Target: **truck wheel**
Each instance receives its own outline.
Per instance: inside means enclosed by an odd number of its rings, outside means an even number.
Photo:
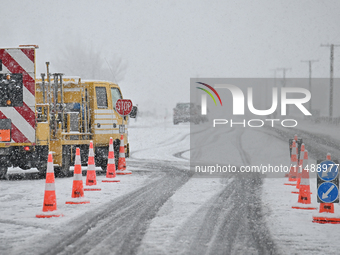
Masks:
[[[68,177],[72,176],[72,172],[69,170],[71,163],[71,146],[67,145],[62,147],[62,163],[61,172],[62,176],[67,177]]]
[[[6,176],[8,168],[7,166],[0,166],[0,179],[6,179]]]
[[[101,147],[96,147],[95,150],[95,162],[96,166],[100,166],[102,169],[102,174],[105,173],[106,173],[107,163],[108,154],[109,148],[108,146],[105,146]]]
[[[33,157],[37,159],[35,167],[38,169],[40,178],[44,178],[46,177],[47,165],[48,157],[49,149],[48,151],[48,146],[38,146],[36,149],[36,153]]]
[[[41,178],[45,178],[46,176],[47,167],[47,163],[41,163],[37,166],[38,172],[39,170],[39,175]]]
[[[120,144],[120,140],[118,139],[116,139],[113,143],[114,150],[115,162],[116,170],[118,166],[119,154]]]

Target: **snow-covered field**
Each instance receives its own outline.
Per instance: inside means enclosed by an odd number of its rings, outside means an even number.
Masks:
[[[109,184],[100,182],[105,176],[97,176],[97,180],[100,184],[102,191],[85,192],[85,196],[92,202],[85,205],[66,205],[65,201],[71,196],[72,178],[56,178],[56,189],[58,209],[65,216],[59,218],[39,219],[34,216],[41,211],[44,192],[44,180],[34,180],[0,181],[0,254],[36,254],[46,249],[51,241],[49,237],[51,233],[59,233],[63,236],[63,229],[72,224],[81,224],[82,220],[94,215],[110,204],[115,203],[116,199],[128,194],[165,176],[156,162],[162,162],[169,171],[174,167],[180,167],[184,171],[189,169],[189,163],[190,129],[188,124],[173,125],[170,120],[144,119],[140,117],[137,121],[131,120],[129,131],[129,139],[131,151],[131,158],[127,160],[128,169],[133,172],[131,176],[119,176],[121,183]],[[274,241],[278,248],[278,252],[284,254],[336,254],[340,248],[340,236],[339,225],[311,223],[313,211],[291,209],[291,206],[297,202],[297,195],[290,192],[295,188],[283,185],[287,178],[264,178],[262,192],[262,210],[266,224]],[[164,203],[151,219],[138,248],[138,254],[176,254],[181,251],[175,249],[174,242],[181,242],[178,238],[187,224],[194,224],[200,221],[198,213],[227,186],[232,179],[210,178],[190,178]],[[259,130],[254,131],[248,129],[239,137],[243,149],[250,157],[250,164],[255,165],[267,163],[274,164],[289,163],[289,153],[287,143]],[[314,174],[311,178],[312,203],[316,203],[316,180]],[[240,159],[236,157],[230,157],[231,164],[240,165]],[[337,204],[334,209],[339,213],[340,209]],[[235,134],[231,132],[230,137],[235,140]],[[315,159],[310,158],[309,163],[315,163]],[[94,249],[91,254],[97,254]],[[105,254],[102,250],[99,254]]]

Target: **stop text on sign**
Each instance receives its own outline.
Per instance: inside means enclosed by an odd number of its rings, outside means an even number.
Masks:
[[[133,106],[132,101],[129,99],[118,99],[116,103],[116,110],[120,115],[124,116],[130,114],[131,111]]]

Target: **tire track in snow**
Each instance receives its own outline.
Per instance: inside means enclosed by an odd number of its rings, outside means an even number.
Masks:
[[[134,152],[130,152],[130,158],[135,159],[137,159],[132,156],[135,154],[142,151],[150,150],[154,150],[160,148],[166,147],[180,142],[185,140],[191,134],[190,132],[188,133],[183,135],[176,139],[169,142],[162,141],[164,142],[159,143],[159,145],[148,148],[145,148],[133,151]],[[202,133],[208,130],[208,128],[205,128],[205,129],[195,132],[194,134]]]
[[[48,238],[58,240],[54,244],[40,254],[85,254],[89,253],[96,254],[135,254],[148,227],[152,219],[157,213],[160,208],[176,190],[189,180],[191,173],[180,168],[165,164],[157,163],[151,163],[153,167],[157,164],[161,171],[165,172],[165,176],[133,192],[119,198],[106,205],[104,209],[88,218],[70,225],[64,230],[62,239],[59,232],[54,233]]]
[[[171,245],[173,253],[198,254],[277,254],[277,249],[272,239],[269,231],[263,218],[261,195],[261,189],[262,181],[259,174],[251,174],[247,175],[233,175],[235,178],[227,185],[225,189],[212,200],[205,203],[181,229]],[[250,164],[250,157],[242,147],[241,138],[244,130],[236,132],[236,136],[232,142],[239,151],[244,164]]]
[[[184,157],[181,155],[191,150],[199,149],[201,148],[191,148],[189,149],[178,152],[174,154],[173,155],[173,156],[181,159],[190,160],[190,159]],[[205,144],[204,145],[204,146],[208,146],[214,144],[217,139],[221,134],[222,133],[217,133],[219,134],[215,134],[212,138],[211,141]],[[234,128],[230,128],[232,129],[226,131],[222,131],[223,134],[229,133],[235,131],[235,129]],[[210,132],[210,129],[205,129],[205,130],[198,132],[197,132],[193,134],[201,133],[206,131]]]

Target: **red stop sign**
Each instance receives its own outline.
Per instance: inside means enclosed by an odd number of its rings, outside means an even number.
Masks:
[[[127,115],[131,112],[133,105],[131,100],[129,99],[118,99],[116,103],[116,110],[119,114],[123,116]]]

